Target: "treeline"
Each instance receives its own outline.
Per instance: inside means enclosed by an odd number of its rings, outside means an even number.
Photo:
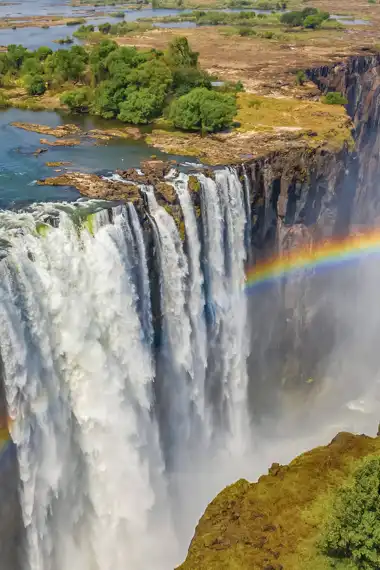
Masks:
[[[33,52],[16,45],[10,45],[7,52],[0,54],[0,84],[4,87],[23,83],[31,96],[41,95],[48,89],[62,92],[61,101],[73,112],[94,114],[107,119],[116,118],[130,124],[146,124],[164,115],[177,127],[187,130],[212,132],[231,126],[236,112],[236,91],[242,88],[241,84],[223,85],[222,90],[213,88],[213,77],[199,67],[198,53],[191,50],[186,38],[179,37],[174,39],[166,52],[154,50],[140,51],[133,47],[120,47],[113,40],[105,39],[88,50],[80,46],[74,46],[70,49],[53,52],[50,48],[42,47]]]
[[[280,19],[281,23],[282,23],[290,27],[301,27],[305,28],[314,29],[321,27],[322,23],[330,18],[330,14],[324,11],[320,11],[316,8],[308,7],[301,11],[291,11],[283,14]]]

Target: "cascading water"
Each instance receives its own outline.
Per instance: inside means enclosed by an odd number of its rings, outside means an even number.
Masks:
[[[284,353],[270,325],[266,334],[261,320],[271,318],[281,332],[284,325],[284,311],[277,308],[288,296],[277,283],[263,311],[259,311],[257,296],[248,305],[245,290],[245,265],[249,255],[250,180],[243,170],[243,184],[234,169],[215,170],[213,178],[197,173],[195,186],[185,174],[167,176],[176,206],[163,204],[153,186],[140,187],[141,203],[124,205],[82,200],[74,204],[39,204],[24,213],[0,212],[0,349],[12,434],[18,454],[25,541],[23,570],[170,570],[183,559],[197,519],[215,493],[238,477],[256,478],[272,461],[284,461],[344,429],[366,429],[358,410],[377,400],[379,362],[377,344],[380,319],[373,302],[380,276],[376,265],[356,267],[316,288],[329,297],[316,299],[327,307],[337,333],[323,366],[326,375],[335,377],[313,394],[313,415],[289,393],[284,406],[291,406],[290,425],[257,414],[261,377],[256,381],[258,361],[270,371],[265,355],[280,363]],[[302,273],[291,292],[296,297],[314,277]],[[326,320],[315,326],[312,349],[319,345]],[[283,368],[274,366],[274,379],[281,385]],[[273,351],[254,353],[256,343]],[[346,354],[358,354],[354,368]],[[339,293],[350,283],[349,298]],[[292,340],[297,328],[287,323]],[[250,342],[251,323],[258,329]],[[360,283],[362,304],[357,304]],[[364,371],[360,386],[355,379]]]
[[[152,187],[140,188],[147,201],[148,226],[154,238],[156,278],[152,278],[141,218],[132,204],[108,207],[96,202],[34,206],[29,213],[4,213],[0,215],[2,254],[0,296],[0,345],[12,432],[19,458],[23,515],[26,532],[25,570],[168,570],[181,560],[195,518],[186,521],[186,474],[207,469],[211,480],[214,461],[220,479],[220,459],[240,454],[247,429],[246,316],[244,281],[246,211],[243,188],[234,170],[217,171],[215,181],[199,175],[202,221],[194,209],[186,175],[170,180],[178,197],[183,217],[186,237],[183,243],[173,217],[158,203]],[[159,294],[159,315],[153,315],[152,296]],[[204,498],[195,502],[195,517],[204,507]],[[153,343],[153,327],[160,327],[159,343]]]

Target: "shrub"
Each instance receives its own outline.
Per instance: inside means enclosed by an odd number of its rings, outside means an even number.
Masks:
[[[67,105],[72,112],[82,113],[86,113],[89,111],[89,107],[91,98],[91,91],[88,87],[84,87],[63,93],[61,97],[61,103]]]
[[[196,67],[198,63],[198,52],[192,51],[190,46],[186,37],[176,37],[170,44],[168,50],[168,59],[173,67]]]
[[[210,132],[219,131],[232,125],[233,119],[237,111],[236,104],[236,99],[234,95],[215,92],[202,88],[196,88],[173,102],[170,109],[169,117],[175,126],[185,130],[195,131]]]
[[[287,12],[281,15],[280,20],[280,22],[291,27],[295,27],[302,26],[304,18],[302,12],[296,11],[290,11],[292,12]]]
[[[238,34],[242,37],[247,37],[254,36],[256,35],[256,31],[253,29],[247,26],[243,26],[238,29]]]
[[[46,90],[46,85],[45,80],[42,76],[38,75],[32,76],[27,76],[25,82],[26,80],[26,87],[28,95],[34,96],[38,96],[44,94]]]
[[[296,77],[295,81],[297,85],[303,85],[304,83],[307,79],[305,72],[301,70],[298,70],[296,73]]]
[[[321,18],[317,15],[310,15],[305,18],[305,19],[303,23],[304,27],[310,29],[315,29],[320,27],[322,22]]]
[[[350,568],[360,570],[380,569],[380,457],[374,457],[366,460],[364,464],[355,472],[353,483],[349,486],[342,488],[338,493],[333,504],[333,515],[328,523],[320,546],[323,552],[334,560],[334,567]]]
[[[125,12],[123,11],[119,11],[117,12],[113,12],[109,15],[112,17],[117,18],[124,18],[125,14]]]
[[[68,26],[74,26],[82,24],[85,24],[86,22],[85,18],[78,18],[80,19],[75,19],[67,21],[66,24]]]
[[[3,108],[1,109],[8,107],[10,104],[10,102],[8,98],[2,93],[0,93],[0,108]]]
[[[341,93],[337,92],[328,92],[322,99],[323,102],[327,104],[334,105],[345,105],[349,102],[348,101]]]
[[[110,33],[111,29],[111,24],[107,22],[102,24],[101,23],[98,27],[100,33],[101,32],[102,34],[106,34]]]

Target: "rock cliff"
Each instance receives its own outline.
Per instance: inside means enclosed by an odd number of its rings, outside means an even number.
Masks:
[[[380,453],[380,439],[340,432],[327,446],[317,448],[301,455],[285,466],[273,464],[266,475],[261,476],[256,484],[242,479],[226,488],[210,503],[196,528],[186,560],[177,570],[323,570],[331,567],[318,548],[318,540],[329,512],[329,505],[335,491],[348,481],[363,458]]]

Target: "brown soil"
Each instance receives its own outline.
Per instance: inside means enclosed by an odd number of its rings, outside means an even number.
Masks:
[[[301,88],[296,88],[294,74],[297,70],[321,65],[331,62],[337,62],[352,54],[360,54],[364,48],[374,48],[380,41],[380,30],[373,26],[364,30],[321,30],[284,33],[282,40],[267,40],[256,37],[241,37],[237,35],[228,35],[226,28],[213,26],[193,29],[181,29],[181,35],[186,35],[193,48],[200,52],[200,65],[223,80],[237,81],[241,80],[248,91],[269,95],[315,97],[318,93],[315,87],[311,84]],[[136,36],[115,38],[122,45],[135,45],[142,48],[150,48],[165,49],[170,41],[178,34],[178,29],[155,29]]]

